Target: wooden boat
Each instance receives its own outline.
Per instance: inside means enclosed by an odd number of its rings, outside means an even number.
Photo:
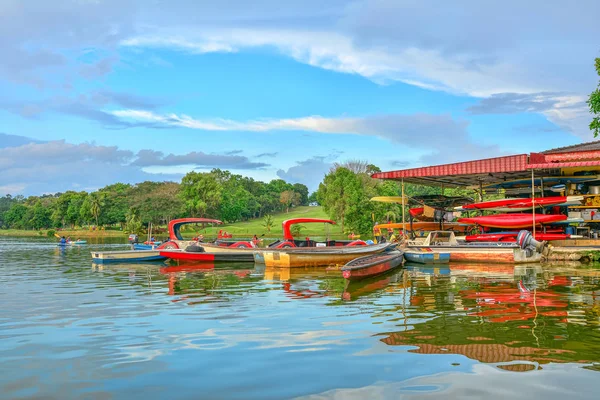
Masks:
[[[496,214],[498,215],[479,216],[473,217],[461,218],[457,221],[460,223],[477,225],[485,227],[504,228],[529,228],[533,226],[533,214]],[[567,220],[567,215],[543,214],[535,214],[535,221],[536,225],[545,224],[550,224],[556,222]]]
[[[349,262],[341,269],[343,277],[348,280],[358,280],[378,275],[394,269],[402,265],[404,260],[402,251],[396,251],[398,250],[370,255],[357,258]]]
[[[453,232],[441,231],[434,231],[429,234],[424,242],[409,241],[405,251],[416,250],[438,253],[450,253],[450,262],[503,263],[527,263],[540,262],[542,258],[543,243],[532,242],[533,247],[527,246],[527,242],[522,248],[517,242],[476,243],[458,242]]]
[[[175,260],[180,260],[200,262],[234,262],[253,261],[251,252],[249,260],[247,254],[237,252],[219,253],[197,252],[182,250],[163,250],[159,250],[161,256]]]
[[[410,262],[422,264],[444,264],[449,263],[450,259],[450,252],[441,252],[425,251],[420,249],[418,250],[405,250],[404,255],[405,259]]]
[[[512,212],[529,210],[533,208],[535,203],[536,207],[562,206],[573,205],[579,205],[584,200],[584,196],[554,196],[552,197],[542,197],[533,199],[529,198],[516,198],[502,199],[476,203],[459,206],[454,208],[457,211],[479,210],[483,210],[505,212]]]
[[[105,263],[129,263],[144,262],[165,260],[167,258],[160,255],[158,250],[127,250],[125,251],[91,252],[93,262],[98,264]]]
[[[262,254],[264,258],[264,263],[268,267],[296,268],[301,267],[314,267],[334,265],[343,265],[352,260],[358,257],[380,253],[395,246],[395,244],[389,243],[383,243],[381,244],[361,246],[298,248],[266,249]]]

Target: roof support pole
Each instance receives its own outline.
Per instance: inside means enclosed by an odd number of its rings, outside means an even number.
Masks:
[[[534,169],[531,169],[531,180],[532,200],[533,212],[532,216],[533,226],[533,236],[535,239],[536,231],[536,222],[535,218],[536,214],[535,201],[535,184]]]
[[[479,201],[482,202],[483,200],[483,185],[481,179],[479,182]]]
[[[402,192],[401,191],[402,199],[402,229],[402,236],[406,238],[405,213],[405,190],[404,179],[402,178],[401,188]]]

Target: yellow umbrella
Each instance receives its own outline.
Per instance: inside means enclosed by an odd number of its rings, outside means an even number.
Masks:
[[[388,203],[394,203],[403,204],[403,197],[401,196],[378,196],[370,199],[372,201]],[[404,197],[404,204],[406,204],[406,197]]]

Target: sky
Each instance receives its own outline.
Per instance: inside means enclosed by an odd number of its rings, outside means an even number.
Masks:
[[[591,120],[585,101],[599,83],[592,63],[600,54],[600,3],[596,0],[561,1],[549,0],[454,0],[327,0],[223,0],[219,2],[198,0],[1,0],[0,11],[0,195],[36,195],[74,190],[94,190],[114,182],[179,181],[185,173],[219,168],[264,181],[280,178],[316,189],[333,163],[360,159],[379,166],[383,171],[537,151],[594,140],[587,126]]]

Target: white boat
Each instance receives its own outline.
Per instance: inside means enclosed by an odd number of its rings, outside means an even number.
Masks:
[[[160,255],[160,251],[156,250],[127,250],[125,251],[91,252],[93,262],[98,264],[103,263],[114,263],[119,262],[123,263],[130,262],[142,262],[166,260],[166,257]]]

